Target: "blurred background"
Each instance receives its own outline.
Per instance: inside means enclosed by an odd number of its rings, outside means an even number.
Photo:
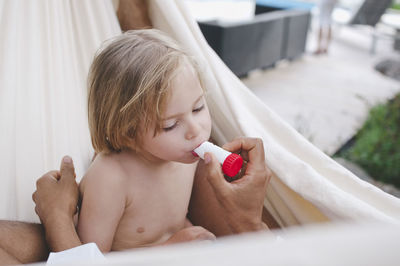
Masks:
[[[360,177],[374,184],[395,196],[400,197],[400,57],[400,0],[302,0],[185,0],[191,12],[197,20],[209,44],[231,69],[253,92],[282,118],[317,147]],[[330,26],[330,42],[325,52],[319,48],[321,28]],[[329,2],[333,7],[331,12],[324,7]]]

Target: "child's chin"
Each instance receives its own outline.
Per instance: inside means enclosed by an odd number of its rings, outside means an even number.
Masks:
[[[185,159],[181,161],[181,163],[190,164],[194,163],[198,161],[199,161],[200,158],[198,157],[192,156],[191,158],[187,158],[187,160],[185,157]]]

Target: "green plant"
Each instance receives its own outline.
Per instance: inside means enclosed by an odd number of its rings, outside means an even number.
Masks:
[[[392,1],[392,5],[391,8],[394,9],[400,10],[400,2],[395,0],[396,1]]]
[[[340,152],[338,155],[358,164],[363,168],[374,178],[380,181],[392,184],[400,188],[400,93],[397,96],[386,104],[382,104],[375,107],[370,111],[369,117],[361,129],[355,137],[355,142],[348,148]]]

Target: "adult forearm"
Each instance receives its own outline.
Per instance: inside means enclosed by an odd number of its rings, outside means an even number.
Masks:
[[[13,256],[1,248],[0,249],[0,264],[3,265],[14,265],[21,264],[21,261],[18,260]]]
[[[232,204],[233,202],[229,201],[220,198],[219,205],[223,206],[223,210],[222,214],[232,234],[236,234],[264,230],[268,230],[269,228],[265,222],[264,224],[263,217],[263,207],[259,210],[255,209],[251,212],[250,209],[246,209],[238,203]],[[234,208],[240,206],[242,208]]]
[[[238,234],[248,232],[260,231],[269,229],[267,225],[264,222],[260,221],[256,222],[256,221],[243,220],[237,219],[237,220],[233,218],[234,219],[229,220],[227,223],[231,231],[231,234]]]
[[[39,224],[14,221],[4,221],[0,220],[0,249],[2,249],[0,257],[0,263],[7,264],[11,264],[13,258],[21,263],[31,263],[45,260],[48,256],[48,248],[45,240],[43,227]]]
[[[60,217],[55,218],[55,219],[48,221],[45,225],[46,240],[52,252],[59,252],[68,249],[76,247],[82,245],[75,228],[73,220]]]

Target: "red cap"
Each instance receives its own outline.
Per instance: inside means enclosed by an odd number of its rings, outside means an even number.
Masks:
[[[243,162],[243,160],[241,156],[237,154],[232,153],[227,157],[223,163],[222,168],[222,170],[227,176],[232,177],[233,177],[238,174],[242,166]]]

